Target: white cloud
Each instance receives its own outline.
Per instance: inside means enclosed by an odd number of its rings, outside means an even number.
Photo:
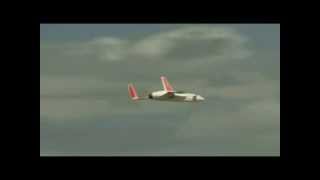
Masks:
[[[237,109],[232,110],[228,109],[224,111],[220,111],[212,115],[210,111],[202,110],[191,115],[187,123],[180,127],[177,133],[177,137],[184,139],[185,138],[199,138],[214,137],[219,139],[224,138],[240,138],[244,141],[250,141],[255,138],[264,137],[264,133],[268,133],[273,134],[275,130],[280,132],[280,101],[273,99],[266,99],[268,100],[257,101],[253,102],[248,105],[243,105]],[[253,133],[255,137],[250,137]]]
[[[197,26],[183,27],[179,29],[152,35],[139,40],[122,39],[111,37],[100,37],[87,42],[70,43],[62,45],[57,45],[58,47],[42,43],[42,48],[55,48],[55,50],[61,50],[70,55],[83,56],[89,55],[103,61],[129,61],[133,59],[137,60],[158,61],[168,61],[168,62],[177,60],[186,61],[194,59],[203,59],[210,61],[215,61],[221,59],[225,60],[230,59],[242,59],[248,57],[251,52],[244,46],[248,40],[233,29],[225,27],[213,27],[202,25]]]
[[[280,93],[280,82],[275,80],[264,80],[260,81],[257,81],[249,83],[241,84],[237,85],[233,85],[218,87],[207,87],[205,90],[205,94],[206,92],[207,96],[214,97],[219,97],[233,99],[251,99],[255,100],[272,98],[277,97]]]
[[[170,61],[176,60],[180,60],[186,61],[191,58],[191,59],[198,58],[198,59],[205,58],[210,58],[211,61],[215,61],[211,58],[215,58],[217,59],[225,57],[224,59],[229,58],[241,59],[246,57],[250,54],[248,50],[243,46],[248,40],[242,36],[232,29],[224,27],[196,26],[191,26],[189,27],[185,27],[171,31],[158,34],[147,37],[136,43],[133,48],[133,52],[145,57],[149,59],[157,59],[166,58]]]
[[[59,99],[41,99],[40,102],[40,116],[43,117],[48,120],[55,120],[51,122],[63,122],[72,120],[73,121],[77,121],[81,120],[86,119],[86,121],[90,121],[89,119],[93,117],[98,117],[106,115],[112,106],[108,101],[100,100],[93,100],[71,99],[67,100]]]
[[[65,76],[61,77],[49,76],[41,76],[40,79],[40,91],[42,95],[48,94],[59,93],[76,93],[82,90],[86,90],[104,88],[111,85],[104,81],[103,80],[91,78],[87,77],[88,78],[78,77],[71,77]]]
[[[124,152],[129,154],[133,152],[140,152],[144,153],[161,152],[175,153],[184,152],[194,154],[200,152],[212,155],[217,149],[220,153],[245,154],[266,151],[279,152],[272,147],[279,147],[277,138],[280,130],[280,104],[279,100],[280,92],[280,80],[269,69],[280,66],[276,60],[269,61],[269,56],[258,54],[259,60],[253,59],[250,55],[255,53],[255,49],[248,49],[247,44],[251,39],[250,35],[244,35],[232,28],[218,26],[196,25],[189,25],[173,30],[152,34],[140,39],[131,39],[111,37],[100,37],[87,41],[54,43],[41,41],[40,116],[45,128],[42,132],[43,152],[57,152],[61,153],[84,152],[90,153],[96,147],[101,154]],[[161,89],[159,75],[166,75],[175,89],[199,93],[207,98],[205,102],[197,104],[182,104],[148,101],[134,103],[128,98],[127,83],[133,82],[141,95],[146,89],[150,91]],[[69,133],[64,127],[70,127],[74,131],[85,136],[79,149],[69,143],[78,137]],[[51,143],[46,141],[46,135],[56,141],[58,145],[47,146]],[[256,150],[253,146],[259,144],[259,141],[266,141],[265,145]],[[266,70],[261,73],[261,62],[267,62]],[[87,130],[94,134],[98,128],[96,135],[86,134]],[[65,132],[63,136],[58,136],[59,132]],[[102,127],[112,127],[107,131]],[[100,141],[106,142],[104,146]],[[248,148],[240,150],[243,146]],[[95,144],[94,140],[99,139]],[[260,69],[256,66],[260,64]]]
[[[92,48],[93,52],[97,55],[100,60],[111,61],[117,61],[125,59],[125,58],[127,55],[128,50],[129,46],[127,41],[116,38],[106,37],[102,38],[95,39],[88,43],[89,48]]]

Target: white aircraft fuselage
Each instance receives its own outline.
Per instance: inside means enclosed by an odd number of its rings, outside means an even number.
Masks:
[[[161,91],[155,91],[151,93],[148,95],[148,99],[163,101],[177,101],[194,102],[202,101],[205,99],[201,96],[193,93],[186,93],[174,92],[170,93],[170,95],[165,91],[163,90],[159,90]]]
[[[150,92],[147,96],[141,97],[139,97],[135,88],[132,84],[129,84],[128,87],[129,94],[132,100],[136,101],[137,100],[148,100],[146,99],[162,101],[183,102],[198,102],[206,100],[201,96],[197,94],[191,93],[187,93],[180,91],[174,91],[172,87],[165,76],[161,76],[161,80],[163,87],[164,90],[155,91],[151,93]]]

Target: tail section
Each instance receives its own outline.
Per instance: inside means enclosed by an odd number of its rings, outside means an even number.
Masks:
[[[134,86],[132,85],[134,84],[128,84],[128,88],[129,96],[130,96],[132,100],[138,100],[139,98],[136,90]]]
[[[172,87],[168,81],[166,77],[162,76],[161,77],[160,76],[161,80],[164,90],[168,92],[174,92],[173,88]]]

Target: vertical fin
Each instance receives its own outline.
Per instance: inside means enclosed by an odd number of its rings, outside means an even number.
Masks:
[[[174,92],[174,91],[172,87],[165,76],[162,76],[160,77],[162,82],[163,88],[165,91],[170,92]]]
[[[132,86],[134,85],[130,83],[129,85],[128,83],[128,88],[129,96],[130,96],[132,100],[138,100],[139,98],[136,90],[134,86]]]

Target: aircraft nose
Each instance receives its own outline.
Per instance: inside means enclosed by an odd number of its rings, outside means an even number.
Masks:
[[[199,95],[198,94],[197,99],[198,101],[202,101],[206,99],[201,96]]]

